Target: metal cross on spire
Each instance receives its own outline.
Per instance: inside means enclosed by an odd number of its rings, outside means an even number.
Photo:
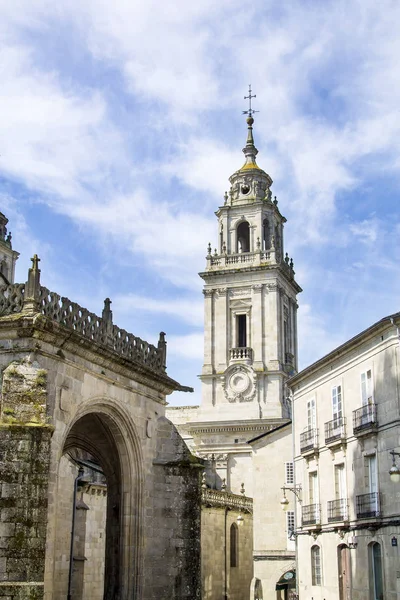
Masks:
[[[254,113],[259,112],[259,111],[252,109],[251,102],[252,98],[256,98],[256,95],[252,95],[251,84],[249,84],[249,95],[244,97],[244,99],[248,99],[249,101],[249,109],[246,111],[242,111],[243,114],[249,115],[250,119]]]

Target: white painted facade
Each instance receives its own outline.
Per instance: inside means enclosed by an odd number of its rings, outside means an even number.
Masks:
[[[399,337],[400,313],[380,321],[291,379],[289,383],[294,393],[293,409],[296,483],[302,485],[302,504],[297,504],[297,531],[299,587],[300,599],[329,600],[398,600],[400,596],[400,484],[393,484],[388,474],[393,460],[388,451],[400,451],[400,406]]]

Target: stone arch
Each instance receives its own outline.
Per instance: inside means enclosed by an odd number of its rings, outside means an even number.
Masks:
[[[250,223],[246,220],[241,220],[236,227],[237,247],[236,251],[239,253],[248,252],[250,251]]]
[[[107,482],[107,511],[104,600],[129,600],[140,596],[141,583],[140,579],[142,554],[143,500],[143,463],[139,438],[134,424],[128,412],[118,404],[108,398],[96,398],[88,401],[81,405],[65,433],[58,457],[58,469],[62,456],[73,448],[77,448],[87,452],[96,458],[103,469]],[[55,556],[55,566],[58,558]]]

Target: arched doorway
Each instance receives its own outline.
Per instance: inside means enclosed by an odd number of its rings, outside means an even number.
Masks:
[[[350,552],[349,547],[344,544],[339,545],[337,550],[338,558],[338,576],[339,598],[341,600],[351,600],[351,575]]]
[[[283,573],[276,584],[276,600],[293,600],[296,596],[296,574],[295,569],[291,569]]]
[[[383,583],[382,556],[381,544],[377,542],[373,542],[368,545],[369,570],[370,596],[371,600],[383,600],[383,592],[384,588]]]
[[[138,589],[137,572],[138,568],[141,482],[138,449],[127,425],[107,406],[104,411],[97,405],[96,410],[90,411],[76,419],[67,433],[59,466],[57,493],[57,508],[54,567],[54,600],[65,600],[68,588],[73,591],[72,600],[117,600],[134,597],[134,590]],[[94,524],[92,518],[89,537],[85,529],[85,544],[82,543],[82,513],[80,509],[91,510],[90,503],[82,507],[82,496],[78,485],[77,503],[73,506],[73,489],[77,467],[83,463],[97,465],[107,481],[107,491],[103,503],[104,515],[98,514]],[[102,546],[104,564],[100,583],[98,571],[95,587],[91,588],[91,580],[100,563],[98,553],[101,546],[97,538],[102,533],[102,526],[105,536]],[[73,562],[69,561],[73,510],[75,510],[75,520],[81,527],[75,531]],[[69,473],[64,469],[69,460]],[[95,507],[99,514],[99,501]]]

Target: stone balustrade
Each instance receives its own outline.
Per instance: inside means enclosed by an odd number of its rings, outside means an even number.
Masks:
[[[233,494],[229,492],[206,488],[202,488],[202,504],[206,506],[225,508],[232,510],[238,510],[249,513],[253,512],[253,499],[242,495]]]
[[[252,360],[253,358],[253,352],[252,348],[248,347],[238,347],[234,348],[230,348],[230,359],[233,360],[241,360],[245,359]]]
[[[40,314],[79,334],[90,341],[103,345],[112,350],[120,356],[148,367],[157,372],[165,373],[166,367],[166,349],[165,334],[161,332],[157,347],[122,329],[112,323],[112,313],[110,309],[111,301],[106,298],[102,318],[98,316],[68,299],[57,294],[40,285],[40,271],[38,267],[38,259],[36,255],[33,260],[33,266],[29,271],[27,284],[13,284],[0,286],[0,317],[6,316],[18,313],[29,314]]]

